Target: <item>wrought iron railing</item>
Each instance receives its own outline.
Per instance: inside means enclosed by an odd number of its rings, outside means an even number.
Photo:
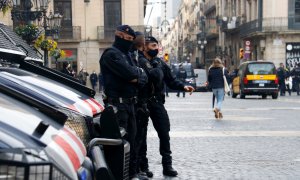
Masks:
[[[61,27],[61,29],[59,31],[59,38],[61,39],[76,40],[80,41],[81,39],[81,27],[79,26],[69,26],[71,27],[65,26],[67,27]]]
[[[298,29],[300,29],[299,25],[300,23],[295,23],[296,18],[294,17],[277,17],[275,18],[268,18],[258,19],[245,23],[240,26],[240,34],[241,36],[245,36],[252,33],[259,32],[271,32],[288,31]]]

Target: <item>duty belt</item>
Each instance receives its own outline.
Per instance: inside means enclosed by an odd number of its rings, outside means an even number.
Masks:
[[[121,97],[117,98],[109,98],[108,96],[107,101],[107,102],[112,104],[119,103],[132,104],[136,104],[137,102],[137,97],[125,98]]]

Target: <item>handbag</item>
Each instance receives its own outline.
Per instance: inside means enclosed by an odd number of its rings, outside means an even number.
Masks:
[[[230,91],[230,90],[225,74],[225,68],[223,68],[223,75],[224,85],[224,89],[225,93],[231,92]]]

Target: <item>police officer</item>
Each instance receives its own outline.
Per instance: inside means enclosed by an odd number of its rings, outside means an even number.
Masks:
[[[135,143],[136,143],[135,155],[137,167],[137,173],[138,171],[141,179],[145,175],[149,177],[153,177],[153,174],[149,169],[147,154],[147,144],[146,140],[147,134],[147,130],[149,118],[149,111],[147,107],[147,86],[145,85],[139,89],[138,96],[138,102],[135,107],[136,107],[136,116],[137,130],[136,139]],[[132,59],[134,59],[137,65],[139,65],[138,60],[139,58],[144,57],[143,53],[145,42],[145,37],[143,33],[138,31],[136,33],[135,31],[136,37],[133,42],[133,45],[130,51],[131,53]]]
[[[277,74],[279,81],[280,96],[285,96],[285,92],[286,88],[285,90],[285,85],[286,71],[285,71],[283,63],[280,63],[280,66],[277,70]]]
[[[148,81],[147,76],[143,70],[135,65],[129,54],[129,50],[135,37],[135,33],[131,27],[127,25],[118,26],[115,32],[115,39],[114,43],[112,47],[105,50],[100,59],[100,65],[104,83],[104,93],[106,97],[102,100],[108,105],[114,105],[117,109],[117,117],[119,126],[124,128],[127,132],[127,136],[126,138],[130,144],[130,156],[134,157],[135,142],[136,128],[136,121],[135,116],[134,105],[136,101],[138,86],[142,86]],[[130,158],[129,169],[129,174],[130,178],[136,178],[137,175],[136,170],[134,163],[133,158]]]
[[[166,110],[164,106],[165,99],[164,92],[164,84],[166,83],[171,89],[178,90],[183,90],[191,92],[194,91],[194,88],[190,86],[185,86],[181,81],[177,80],[171,72],[171,70],[167,64],[157,57],[158,51],[158,41],[153,37],[146,37],[145,42],[144,57],[139,57],[139,64],[146,72],[148,76],[148,83],[146,84],[147,90],[147,97],[148,101],[147,106],[150,112],[150,116],[154,126],[158,134],[160,141],[160,153],[162,157],[163,174],[169,176],[177,176],[177,172],[172,166],[172,161],[170,145],[170,138],[169,134],[170,128],[170,123],[168,115]]]
[[[296,68],[294,68],[291,72],[291,76],[294,76],[295,83],[295,87],[297,92],[298,97],[300,95],[299,90],[300,76],[300,63],[298,63]]]

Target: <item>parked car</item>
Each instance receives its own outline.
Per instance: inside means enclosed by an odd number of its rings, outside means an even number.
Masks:
[[[237,76],[233,79],[232,86],[232,97],[235,98],[240,94],[240,98],[244,99],[246,95],[261,95],[264,100],[268,96],[266,95],[271,95],[273,99],[277,99],[278,97],[278,79],[276,73],[276,69],[274,63],[266,61],[250,61],[242,63],[239,67],[239,68]]]

